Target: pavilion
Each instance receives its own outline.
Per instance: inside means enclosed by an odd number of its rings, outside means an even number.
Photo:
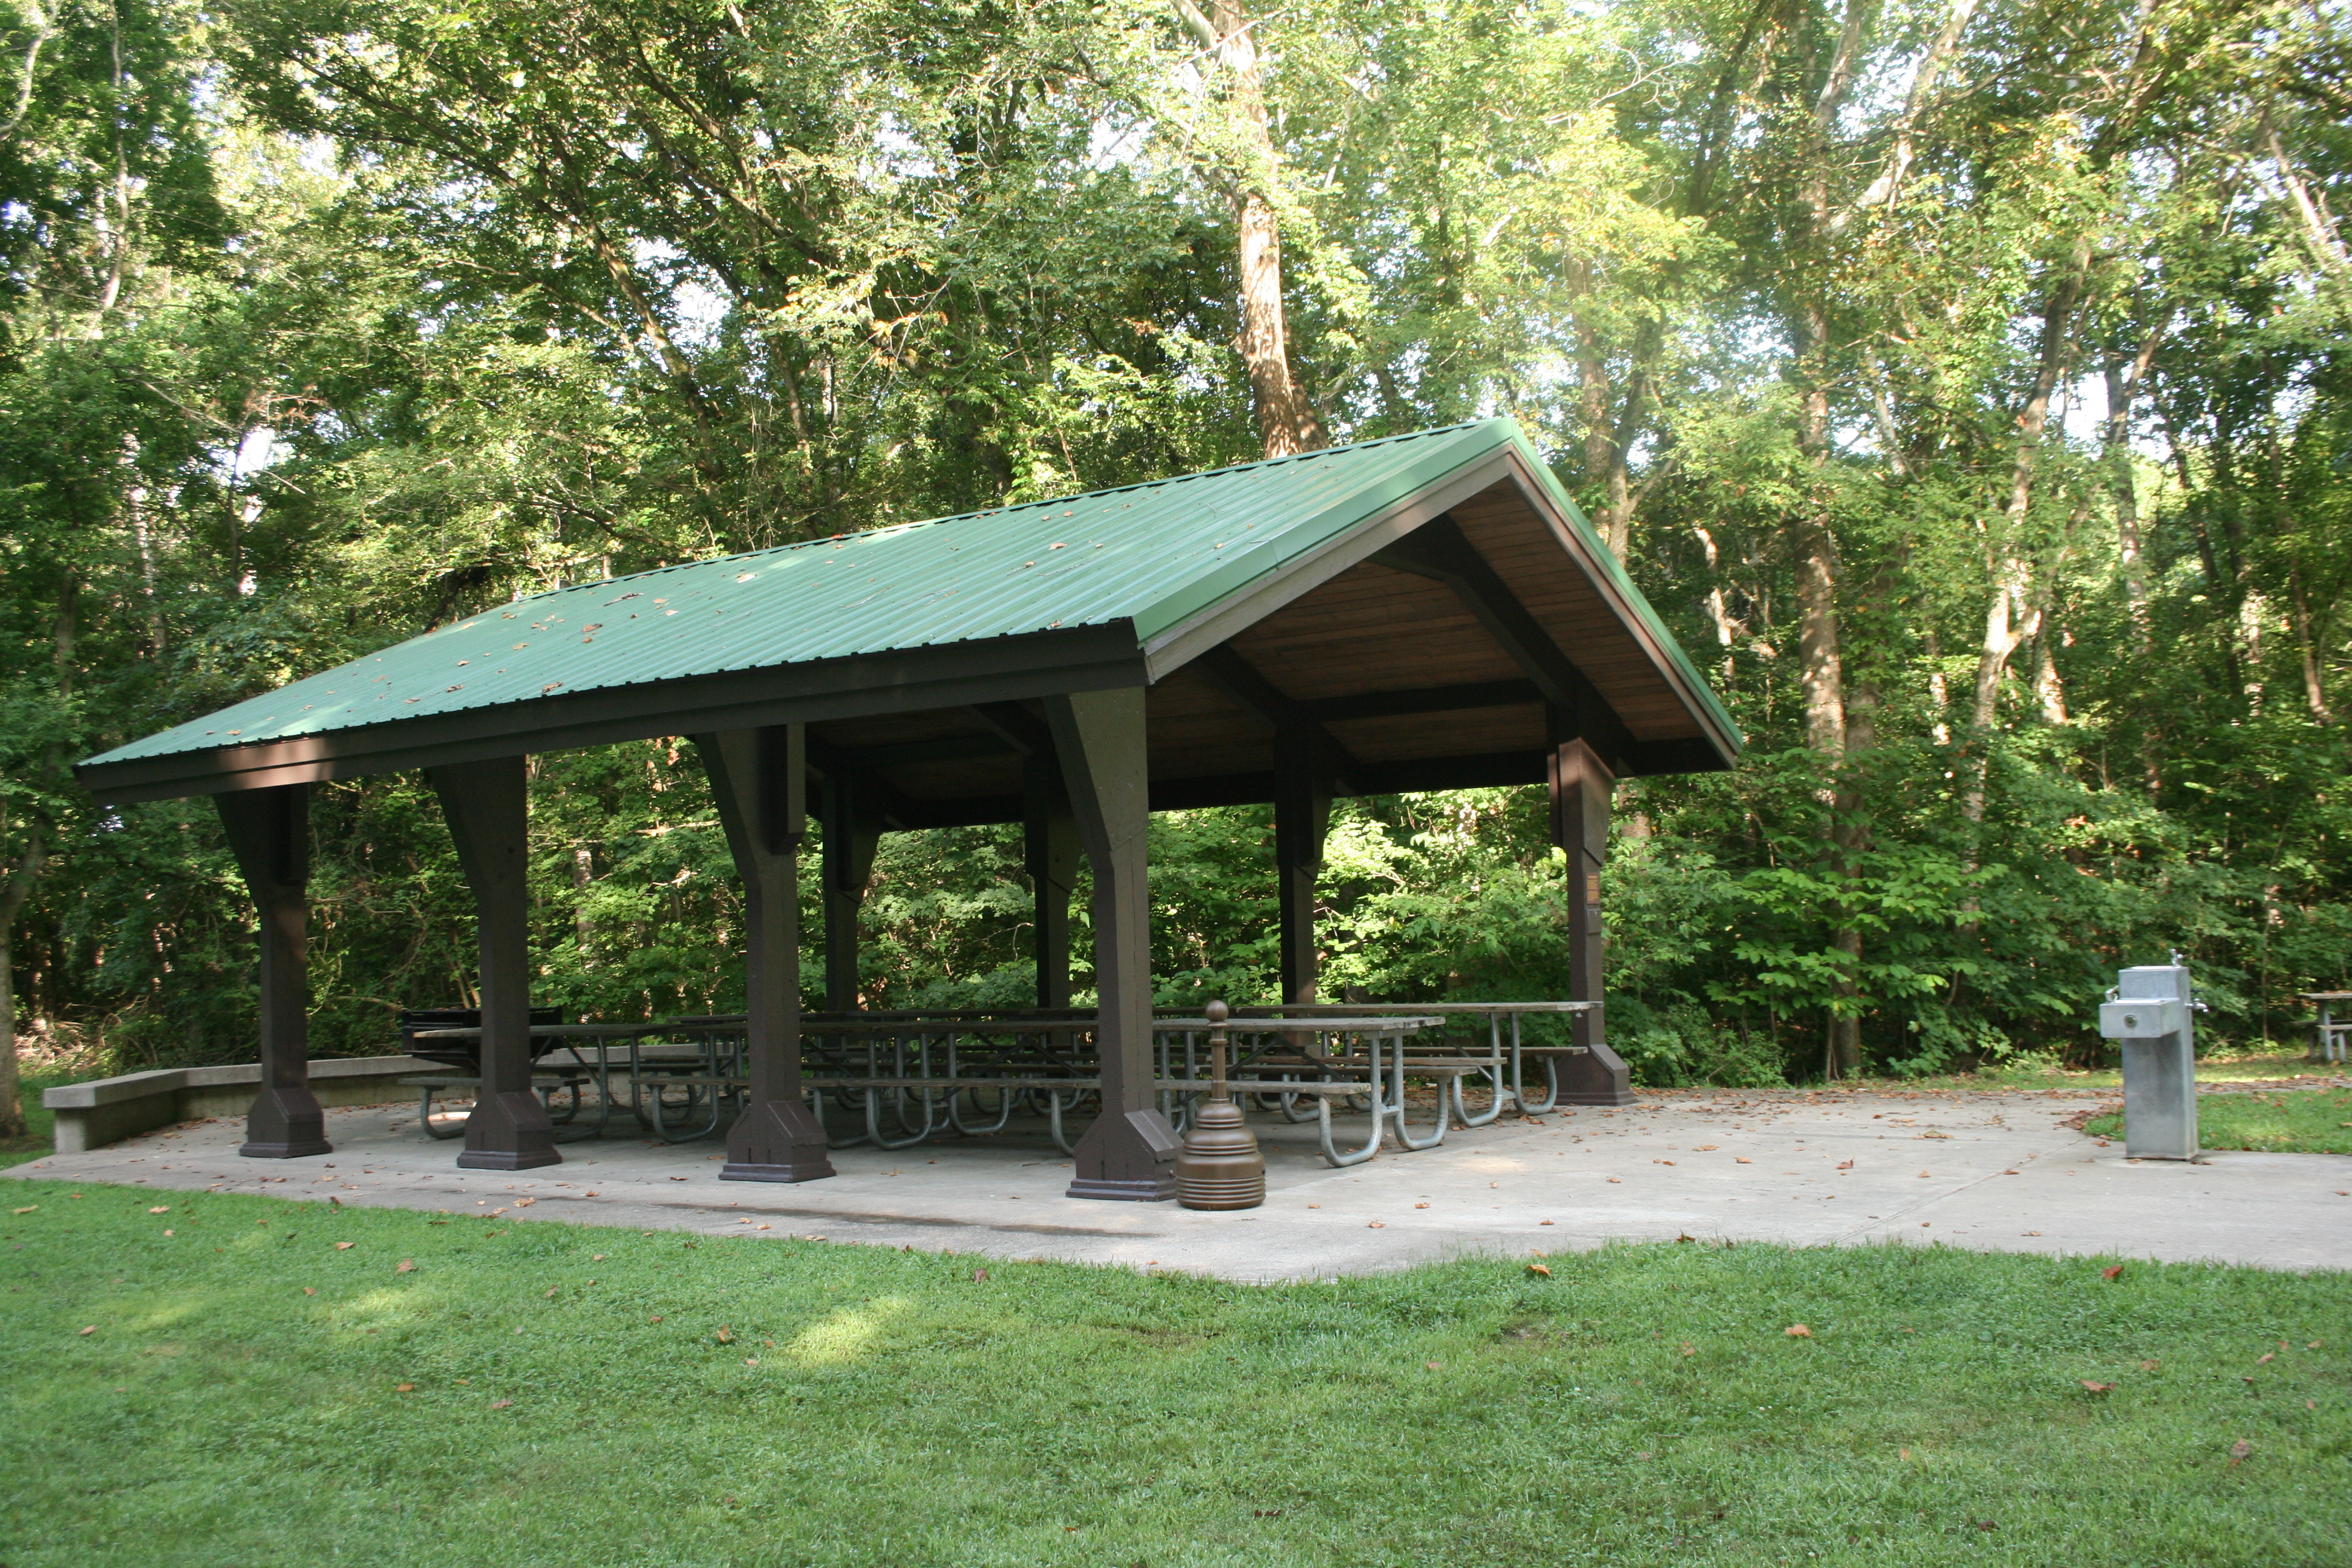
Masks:
[[[683,733],[697,742],[747,894],[749,1102],[729,1133],[729,1178],[791,1182],[831,1174],[824,1135],[803,1100],[796,861],[812,803],[822,827],[828,1006],[855,1008],[855,921],[881,832],[1020,820],[1036,896],[1040,1007],[1068,1005],[1068,900],[1080,851],[1093,868],[1102,1111],[1079,1144],[1072,1195],[1149,1200],[1172,1195],[1176,1136],[1154,1106],[1145,847],[1150,811],[1270,801],[1276,809],[1284,1001],[1314,1000],[1313,894],[1330,801],[1339,796],[1548,782],[1556,841],[1570,857],[1573,998],[1601,1000],[1600,874],[1615,780],[1729,767],[1742,742],[1727,712],[1515,423],[1489,419],[1231,468],[583,583],[499,606],[79,763],[78,779],[106,804],[212,795],[260,912],[261,1091],[248,1117],[247,1156],[328,1152],[320,1109],[306,1085],[307,786],[313,782],[421,767],[442,802],[478,910],[483,1079],[459,1164],[513,1171],[561,1160],[530,1076],[525,763],[529,753]],[[1594,1012],[1578,1017],[1583,1090],[1614,1098],[1624,1079]]]

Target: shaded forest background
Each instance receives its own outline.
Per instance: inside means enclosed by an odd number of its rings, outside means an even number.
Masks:
[[[205,801],[95,811],[67,772],[76,759],[499,602],[568,581],[1501,413],[1525,426],[1728,701],[1752,744],[1737,773],[1626,785],[1610,872],[1612,1038],[1648,1080],[1753,1082],[2096,1052],[2092,1007],[2115,966],[2185,952],[2213,1004],[2208,1037],[2240,1043],[2289,1028],[2298,990],[2352,980],[2345,589],[2352,572],[2352,258],[2336,212],[2352,182],[2352,65],[2336,0],[1306,0],[1249,11],[1236,0],[0,0],[0,1019],[26,1052],[131,1066],[252,1057],[250,910]],[[736,889],[690,747],[659,742],[538,758],[532,787],[541,1000],[606,1018],[730,1006]],[[1343,803],[1322,883],[1326,984],[1397,999],[1562,994],[1565,907],[1537,791],[1497,790]],[[316,792],[315,1052],[387,1049],[391,1010],[467,994],[467,901],[430,794],[404,775]],[[1026,1001],[1028,896],[1014,828],[890,837],[867,905],[871,1004]],[[1166,815],[1154,826],[1156,972],[1169,999],[1272,991],[1271,820],[1240,809]]]

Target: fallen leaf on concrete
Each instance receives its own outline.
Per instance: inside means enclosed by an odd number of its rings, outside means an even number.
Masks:
[[[395,1268],[395,1273],[404,1273],[415,1271],[416,1266],[413,1260],[404,1258],[398,1262]]]
[[[2229,1465],[2232,1468],[2248,1457],[2252,1451],[2251,1441],[2242,1438],[2233,1443],[2229,1451]]]
[[[1431,1205],[1425,1202],[1417,1202],[1413,1206],[1417,1209],[1426,1209]]]
[[[345,1241],[341,1241],[333,1244],[335,1250],[349,1250],[354,1247],[355,1243]]]
[[[1801,1322],[1789,1327],[1783,1331],[1788,1337],[1800,1338],[1812,1338],[1812,1332],[1808,1325]]]
[[[1696,1146],[1696,1152],[1711,1152],[1716,1150],[1719,1146],[1710,1144],[1705,1145]]]
[[[2102,1272],[2102,1278],[2111,1281],[2118,1279],[2124,1272],[2124,1266],[2118,1265],[2106,1268]]]
[[[1753,1163],[1752,1160],[1746,1157],[1736,1157],[1736,1163]]]
[[[1621,1178],[1612,1176],[1606,1179],[1610,1184],[1621,1184]]]
[[[1539,1226],[1553,1226],[1555,1222],[1550,1219],[1546,1219],[1539,1222]]]
[[[2084,1379],[2080,1381],[2083,1387],[2095,1394],[2103,1394],[2113,1391],[2116,1385],[2112,1383],[2104,1383]]]
[[[1549,1279],[1551,1272],[1547,1265],[1540,1263],[1530,1263],[1526,1266],[1526,1271],[1529,1274]]]
[[[1368,1224],[1368,1228],[1385,1228],[1385,1222],[1374,1221]]]
[[[531,1206],[538,1200],[533,1197],[525,1197],[514,1201],[514,1207]]]
[[[1660,1159],[1654,1159],[1654,1163],[1670,1166],[1675,1165],[1675,1162]]]

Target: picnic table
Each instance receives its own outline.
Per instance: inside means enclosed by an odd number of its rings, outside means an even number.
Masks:
[[[2347,1042],[2352,1042],[2352,1019],[2336,1019],[2335,1013],[2352,1002],[2352,991],[2299,993],[2299,998],[2315,1004],[2317,1009],[2312,1061],[2338,1063],[2347,1060]]]

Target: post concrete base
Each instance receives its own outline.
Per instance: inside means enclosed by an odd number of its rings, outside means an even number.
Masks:
[[[1560,1058],[1559,1104],[1620,1107],[1638,1103],[1630,1087],[1630,1068],[1605,1042],[1591,1042],[1584,1054]]]
[[[721,1180],[792,1184],[829,1178],[836,1174],[828,1156],[826,1137],[809,1109],[794,1101],[752,1103],[732,1126],[728,1134],[728,1158],[719,1174]]]
[[[506,1171],[518,1171],[562,1163],[562,1156],[553,1144],[553,1123],[536,1094],[527,1090],[479,1096],[466,1123],[466,1147],[455,1162],[459,1168]]]
[[[323,1111],[315,1095],[305,1086],[265,1086],[247,1112],[247,1140],[237,1151],[245,1158],[290,1158],[315,1155],[334,1152],[324,1133]]]
[[[1072,1198],[1153,1202],[1172,1199],[1177,1194],[1177,1161],[1181,1143],[1169,1121],[1156,1109],[1098,1117],[1079,1142],[1076,1155],[1076,1174],[1066,1193]]]

